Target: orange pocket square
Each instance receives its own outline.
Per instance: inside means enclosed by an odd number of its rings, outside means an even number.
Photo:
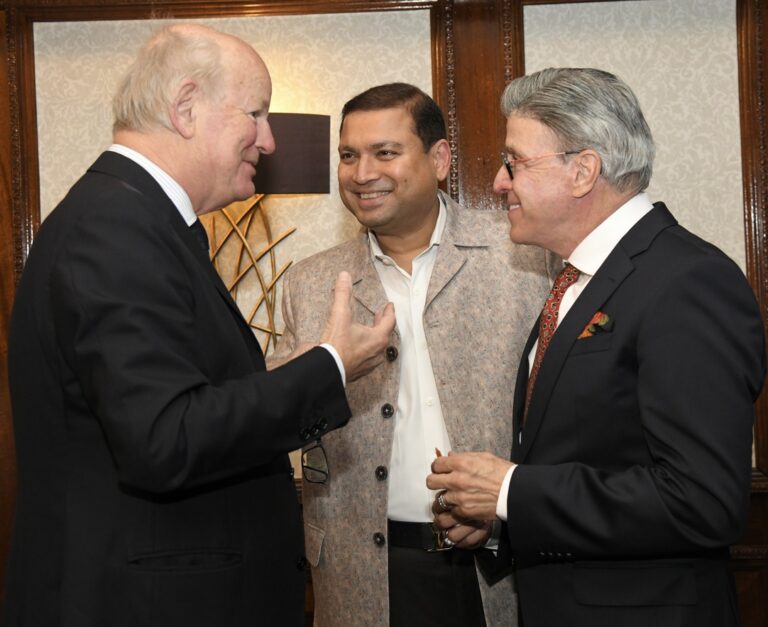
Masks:
[[[613,321],[610,316],[598,310],[593,316],[590,321],[579,335],[577,339],[583,339],[591,337],[596,333],[601,332],[608,332],[612,330],[613,326]]]

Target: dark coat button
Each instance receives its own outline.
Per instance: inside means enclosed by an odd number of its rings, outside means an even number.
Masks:
[[[392,362],[396,360],[398,356],[398,351],[396,347],[392,346],[388,346],[386,349],[386,359],[390,362]]]
[[[388,471],[386,467],[382,465],[383,466],[378,466],[375,471],[375,475],[378,480],[381,481],[385,480],[388,476]]]
[[[317,425],[313,425],[310,429],[309,432],[312,437],[316,437],[320,432],[320,427],[316,424]]]
[[[295,472],[294,468],[291,468],[289,471],[289,477],[292,481],[294,478]]]
[[[305,428],[300,431],[300,438],[305,441],[309,439],[310,437],[310,433],[309,429]]]
[[[323,419],[322,419],[318,425],[321,430],[324,431],[328,428],[328,424],[327,420]]]
[[[394,414],[394,409],[392,405],[388,403],[385,403],[381,408],[381,412],[382,416],[386,419],[391,418]]]
[[[296,566],[298,570],[305,570],[306,567],[308,563],[305,557],[303,556],[302,556],[298,558],[296,562]]]
[[[376,545],[381,547],[382,545],[383,547],[386,543],[386,539],[384,535],[384,534],[377,532],[373,534],[373,540]]]

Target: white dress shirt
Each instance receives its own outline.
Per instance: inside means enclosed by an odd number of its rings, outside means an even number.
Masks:
[[[394,260],[383,253],[373,233],[369,231],[369,241],[374,264],[389,301],[393,302],[400,339],[400,379],[396,412],[394,418],[394,432],[388,479],[388,503],[387,514],[389,519],[408,522],[428,522],[432,521],[431,506],[435,492],[426,487],[425,478],[431,471],[431,464],[435,457],[435,447],[445,455],[451,447],[444,420],[424,330],[423,317],[428,287],[446,220],[446,211],[440,199],[439,214],[428,247],[413,260],[410,274],[398,266]]]
[[[654,207],[646,193],[640,193],[629,200],[615,211],[583,239],[573,251],[567,261],[580,271],[579,279],[568,287],[562,298],[556,322],[557,327],[597,271],[619,242],[632,228],[635,224]],[[503,482],[497,503],[497,516],[503,520],[507,521],[507,497],[511,478],[516,466],[512,466],[507,472]],[[528,356],[529,374],[532,368],[538,343],[537,339]],[[522,430],[518,436],[522,438]]]
[[[143,155],[136,151],[120,144],[112,144],[108,150],[119,154],[135,162],[147,172],[160,186],[180,213],[186,224],[190,226],[198,219],[194,211],[190,198],[183,188],[168,174],[156,164]]]

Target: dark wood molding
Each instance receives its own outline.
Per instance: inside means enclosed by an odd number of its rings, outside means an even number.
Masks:
[[[0,0],[0,25],[3,31],[0,83],[10,86],[0,99],[0,592],[3,588],[3,578],[15,492],[15,473],[7,376],[7,328],[14,291],[39,222],[39,184],[34,79],[34,52],[33,29],[35,22],[76,21],[162,17],[186,18],[285,15],[430,9],[431,19],[433,86],[436,99],[445,112],[449,138],[454,154],[446,187],[452,197],[473,209],[497,209],[499,204],[491,191],[491,182],[498,167],[498,152],[503,143],[505,123],[499,109],[499,95],[508,81],[524,72],[524,10],[527,5],[562,4],[594,0],[329,0],[262,0],[249,2],[224,0]],[[763,0],[737,0],[736,6],[747,275],[760,304],[764,320],[768,320],[768,44],[768,7]],[[753,476],[750,514],[744,540],[732,552],[745,627],[766,624],[768,587],[768,396],[765,392],[757,404],[755,434],[756,460]]]
[[[768,112],[766,108],[768,100],[768,82],[766,62],[768,58],[768,9],[761,0],[737,0],[737,27],[740,107],[745,235],[747,275],[762,309],[764,324],[768,319],[768,190]],[[756,406],[755,444],[756,466],[761,481],[765,481],[768,474],[768,394],[764,390]]]
[[[10,401],[8,392],[7,345],[6,340],[16,276],[15,270],[17,259],[20,267],[21,261],[17,245],[15,215],[11,208],[16,171],[10,141],[0,141],[0,592],[4,589],[5,575],[4,562],[8,553],[15,501],[15,461]],[[10,139],[12,135],[11,89],[0,98],[0,137]],[[0,84],[9,84],[8,66],[0,62]],[[0,58],[8,58],[8,39],[4,36],[0,41]],[[0,9],[0,26],[6,34],[8,23],[8,13]]]

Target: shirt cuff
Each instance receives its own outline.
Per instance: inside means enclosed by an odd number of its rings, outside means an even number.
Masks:
[[[502,484],[497,502],[496,513],[498,518],[504,521],[508,521],[507,510],[508,494],[510,481],[513,473],[517,466],[516,464],[513,464],[506,473]]]
[[[346,375],[344,366],[342,361],[337,351],[332,345],[327,343],[324,343],[319,345],[326,349],[330,353],[337,365],[342,381],[343,387],[346,387]]]

